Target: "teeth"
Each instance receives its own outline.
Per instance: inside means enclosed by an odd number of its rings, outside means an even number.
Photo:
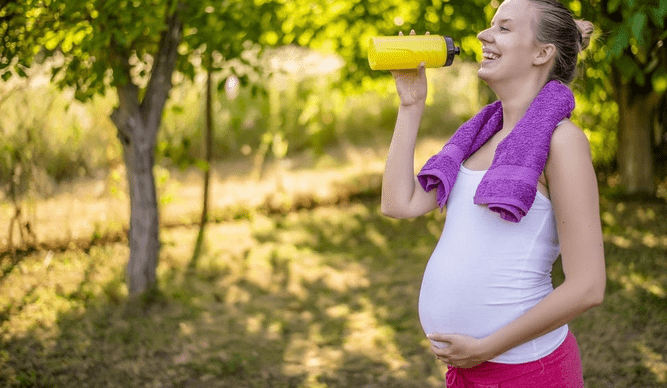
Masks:
[[[496,54],[488,52],[484,52],[483,55],[484,58],[487,59],[494,60],[499,58],[501,56]]]

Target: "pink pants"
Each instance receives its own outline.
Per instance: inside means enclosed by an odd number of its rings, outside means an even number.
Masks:
[[[453,388],[580,388],[584,386],[581,358],[576,340],[573,334],[569,332],[564,342],[550,354],[538,360],[522,364],[504,364],[489,362],[485,362],[470,369],[450,367],[446,374],[446,388]]]

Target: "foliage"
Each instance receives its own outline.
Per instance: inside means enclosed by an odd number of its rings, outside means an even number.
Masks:
[[[77,177],[92,176],[120,161],[120,150],[113,145],[115,133],[107,117],[112,101],[102,97],[96,98],[85,104],[74,101],[72,90],[60,91],[48,83],[48,66],[29,69],[29,77],[24,79],[17,76],[10,78],[4,83],[0,98],[0,109],[3,119],[0,125],[0,147],[3,151],[0,160],[0,188],[8,194],[10,181],[14,181],[14,194],[20,196],[30,190],[35,194],[42,196],[50,196],[59,182]]]
[[[77,98],[84,100],[96,94],[103,94],[110,85],[121,85],[131,81],[142,86],[150,75],[150,68],[166,15],[177,12],[184,25],[184,33],[179,50],[180,58],[177,70],[190,79],[194,78],[198,64],[219,69],[229,65],[230,61],[257,68],[257,64],[242,54],[262,47],[294,44],[313,47],[341,55],[352,62],[345,73],[344,78],[358,72],[366,54],[358,50],[358,43],[378,31],[396,32],[396,22],[406,10],[402,2],[397,0],[381,2],[367,0],[356,3],[347,1],[281,1],[239,0],[223,2],[204,0],[181,2],[170,0],[133,1],[129,0],[61,1],[40,1],[24,0],[7,4],[0,11],[0,31],[4,34],[0,62],[3,67],[11,66],[21,74],[36,61],[57,53],[63,53],[66,61],[54,69],[54,78],[60,87],[69,86],[76,88]],[[250,80],[250,74],[238,74],[243,84]],[[130,58],[130,63],[123,63],[123,58]]]
[[[608,173],[615,171],[616,154],[618,149],[617,130],[617,124],[619,120],[618,106],[612,97],[613,91],[609,81],[601,68],[590,67],[584,62],[580,78],[574,81],[574,88],[576,103],[576,107],[573,117],[573,122],[583,129],[589,139],[591,150],[596,171]]]
[[[235,99],[229,100],[220,94],[214,108],[215,121],[219,127],[215,136],[214,155],[216,159],[242,158],[251,156],[261,149],[264,139],[268,139],[273,144],[275,137],[280,136],[285,145],[283,151],[270,153],[276,158],[295,155],[306,150],[316,157],[322,156],[326,149],[337,144],[375,144],[379,138],[384,143],[391,133],[395,122],[396,104],[393,81],[389,79],[376,80],[375,90],[384,89],[382,93],[371,91],[345,95],[337,88],[338,72],[307,74],[308,67],[296,67],[292,73],[274,74],[266,83],[267,94],[253,94],[249,88],[241,89]],[[461,63],[448,69],[429,71],[430,87],[429,108],[424,114],[421,136],[448,136],[465,119],[472,115],[477,101],[476,67]],[[165,120],[158,144],[158,156],[184,169],[202,157],[202,120],[198,109],[183,109],[201,105],[199,94],[200,85],[183,85],[176,88],[165,114]]]
[[[265,29],[279,30],[282,21],[276,18],[276,9],[282,4],[278,1],[241,0],[222,2],[205,0],[182,2],[174,0],[99,0],[83,2],[77,1],[35,1],[26,0],[10,3],[0,10],[0,17],[5,17],[0,26],[4,43],[0,56],[2,67],[12,66],[22,76],[25,69],[53,55],[63,54],[64,61],[53,69],[53,79],[60,88],[73,87],[77,100],[87,100],[97,94],[105,94],[108,88],[132,82],[141,88],[146,88],[161,32],[165,29],[165,18],[176,11],[184,26],[184,34],[179,49],[178,73],[192,80],[197,67],[202,65],[220,68],[235,60],[242,64],[256,65],[241,54],[254,47]],[[246,85],[247,75],[241,74],[241,79]]]
[[[115,133],[110,122],[105,119],[104,110],[109,108],[110,102],[102,98],[85,105],[74,102],[72,98],[47,86],[26,89],[9,99],[0,109],[4,118],[3,122],[0,126],[0,145],[5,151],[0,162],[0,188],[5,190],[12,175],[18,167],[22,171],[17,177],[17,194],[22,195],[32,184],[33,193],[42,196],[50,196],[54,191],[58,183],[77,178],[96,176],[120,161],[120,150],[114,146]],[[43,106],[46,111],[36,110],[33,106]],[[26,175],[30,169],[34,172],[31,176]]]
[[[176,3],[163,0],[135,1],[126,0],[104,1],[20,1],[9,4],[4,11],[16,15],[5,28],[12,33],[5,36],[5,45],[0,57],[4,65],[11,65],[18,69],[26,68],[58,53],[63,53],[63,62],[53,68],[52,80],[61,88],[72,87],[78,100],[87,100],[97,94],[104,94],[110,85],[121,85],[130,81],[124,69],[123,56],[134,56],[134,77],[144,77],[146,69],[141,69],[141,59],[155,52],[159,33],[163,29],[165,13]]]
[[[667,49],[664,44],[667,33],[667,0],[642,1],[628,0],[572,0],[568,3],[576,16],[592,21],[598,29],[591,41],[591,47],[580,55],[585,68],[583,81],[577,85],[593,105],[602,108],[605,100],[612,100],[618,91],[613,88],[611,76],[615,72],[619,73],[621,83],[630,85],[631,93],[665,95],[667,88]],[[614,138],[607,125],[617,122],[615,118],[611,121],[601,117],[600,121],[608,130],[600,132],[606,137]],[[661,122],[663,134],[667,129],[667,124],[662,116],[656,116]],[[605,109],[593,109],[603,115],[609,115],[611,105]],[[663,109],[658,106],[656,114]]]
[[[664,46],[664,40],[667,36],[665,25],[667,21],[667,1],[655,0],[642,2],[630,0],[572,1],[579,5],[582,16],[593,20],[602,32],[599,39],[602,47],[587,57],[598,72],[589,81],[597,80],[613,85],[612,95],[619,105],[619,149],[617,155],[620,184],[629,192],[653,195],[657,175],[664,174],[660,161],[667,150],[667,123],[664,113],[667,103],[667,50]],[[589,88],[600,88],[593,82],[589,82]]]
[[[323,52],[339,54],[345,62],[338,78],[352,88],[367,88],[369,77],[383,77],[388,74],[369,71],[365,55],[368,38],[375,35],[392,35],[412,29],[452,36],[462,47],[462,59],[480,59],[482,50],[474,35],[486,26],[500,2],[483,0],[460,2],[435,0],[425,3],[417,1],[266,1],[244,0],[221,2],[201,0],[178,3],[172,0],[131,1],[127,0],[97,1],[29,1],[9,2],[0,12],[4,18],[0,30],[4,32],[0,64],[13,67],[20,75],[33,63],[58,52],[65,54],[63,64],[54,68],[54,78],[60,86],[72,86],[78,99],[87,99],[97,93],[104,93],[109,85],[123,84],[127,73],[118,59],[124,55],[131,58],[129,74],[137,85],[145,85],[165,16],[176,9],[184,24],[184,34],[180,48],[179,73],[192,81],[200,64],[224,70],[219,83],[221,89],[227,77],[235,73],[243,85],[254,84],[256,89],[266,79],[258,76],[257,71],[265,66],[257,58],[262,47],[289,45],[308,46]],[[641,86],[649,85],[660,93],[667,88],[667,68],[663,45],[667,0],[645,2],[633,0],[571,0],[566,2],[576,16],[591,19],[602,30],[593,49],[584,54],[584,61],[589,69],[586,93],[592,95],[613,94],[605,80],[609,73],[603,70],[611,64],[622,71],[625,78]]]
[[[21,1],[8,3],[0,12],[5,18],[0,26],[4,33],[0,64],[11,67],[20,75],[33,63],[56,53],[64,53],[62,64],[54,67],[54,79],[61,87],[70,86],[78,99],[88,99],[97,93],[104,93],[110,85],[123,84],[127,73],[135,83],[145,87],[165,16],[172,11],[178,11],[185,26],[180,51],[177,82],[193,81],[199,66],[211,66],[222,71],[217,80],[221,91],[228,76],[237,75],[243,86],[253,85],[253,96],[269,79],[257,73],[268,65],[261,60],[262,47],[289,45],[308,46],[325,53],[333,53],[342,57],[344,64],[334,82],[344,82],[347,91],[377,88],[369,83],[370,77],[387,78],[387,73],[369,71],[365,54],[368,38],[375,35],[392,35],[412,29],[452,36],[462,47],[462,60],[481,58],[481,47],[474,35],[486,26],[500,2],[483,0],[461,2],[434,0],[425,4],[418,1],[268,1],[240,0],[224,2],[201,0],[180,3],[164,0],[138,1],[115,0],[111,1]],[[665,37],[664,22],[667,5],[666,0],[643,2],[631,0],[573,0],[565,2],[576,16],[591,19],[601,30],[590,50],[582,55],[587,69],[580,87],[591,107],[585,126],[602,139],[613,138],[612,117],[593,122],[597,111],[608,112],[605,102],[614,92],[607,79],[609,75],[605,69],[612,64],[622,70],[625,77],[641,85],[650,85],[658,92],[667,88],[667,78],[662,41]],[[308,124],[315,143],[323,144],[317,137],[330,138],[335,133],[317,127],[320,123],[316,121]],[[292,138],[285,131],[296,127],[280,121],[279,137]],[[119,58],[124,55],[132,59],[129,64],[120,63]],[[242,144],[229,143],[238,153]],[[346,94],[333,99],[338,104]],[[177,155],[180,149],[176,146],[171,153]],[[130,65],[129,72],[122,68]]]
[[[593,60],[601,65],[612,65],[621,72],[624,82],[629,82],[641,89],[652,89],[659,93],[664,93],[667,89],[667,53],[663,43],[667,35],[667,0],[642,1],[632,0],[572,0],[571,5],[583,17],[593,21],[603,32],[599,37],[602,49],[593,54]]]
[[[393,35],[411,29],[449,35],[461,42],[464,56],[482,55],[474,35],[485,26],[498,3],[481,0],[458,2],[435,0],[425,6],[419,1],[392,0],[388,1],[314,1],[310,0],[284,1],[239,0],[222,2],[207,0],[197,0],[180,3],[174,0],[133,1],[129,0],[61,1],[22,1],[10,3],[0,11],[0,16],[12,16],[0,23],[5,44],[0,54],[0,65],[13,67],[20,71],[58,52],[64,54],[66,59],[61,66],[54,69],[54,78],[60,86],[75,87],[78,99],[86,99],[97,93],[103,94],[110,85],[121,85],[129,80],[143,86],[150,75],[150,68],[166,15],[177,11],[184,25],[184,34],[179,48],[180,58],[177,70],[192,80],[199,65],[221,69],[232,67],[244,84],[257,79],[251,70],[259,70],[260,66],[247,52],[267,47],[290,45],[307,46],[328,54],[338,54],[346,61],[340,79],[358,86],[368,75],[380,77],[381,73],[369,73],[365,50],[370,37],[376,35]],[[132,58],[129,64],[120,62],[123,57]],[[132,80],[126,78],[128,65]]]

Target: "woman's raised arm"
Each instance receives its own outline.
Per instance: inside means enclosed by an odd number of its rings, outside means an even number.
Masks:
[[[396,218],[409,218],[419,216],[434,210],[437,206],[435,190],[426,193],[417,181],[414,171],[414,155],[417,135],[425,103],[427,88],[427,82],[423,63],[418,69],[410,70],[392,71],[401,103],[398,110],[397,120],[389,150],[383,177],[382,188],[381,210],[385,215]]]

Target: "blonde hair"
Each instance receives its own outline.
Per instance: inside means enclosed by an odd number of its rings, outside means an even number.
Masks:
[[[558,0],[529,0],[540,12],[536,28],[536,38],[539,42],[553,44],[557,50],[556,57],[549,76],[549,80],[559,80],[567,85],[576,77],[578,54],[588,47],[594,28],[593,24],[587,21],[574,19],[571,12]]]

